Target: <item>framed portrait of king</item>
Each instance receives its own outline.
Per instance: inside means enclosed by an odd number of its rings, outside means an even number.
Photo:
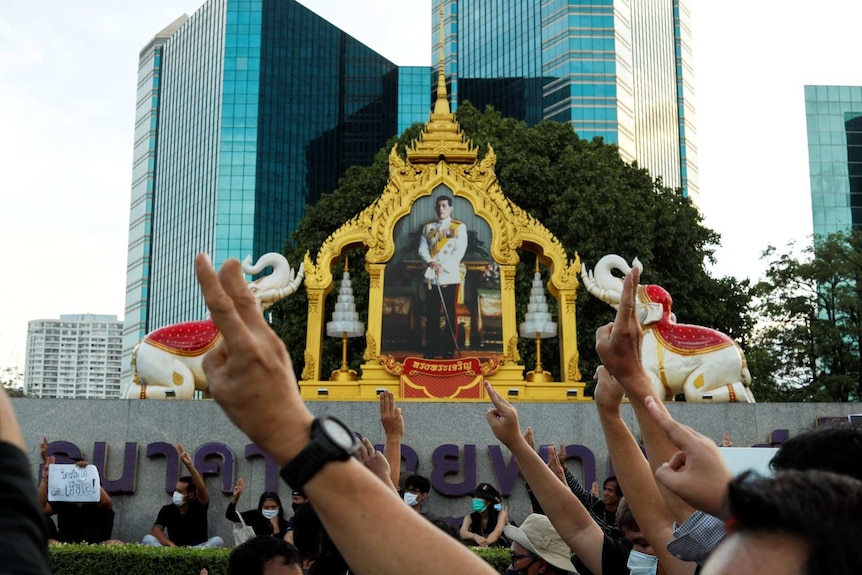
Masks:
[[[431,195],[418,198],[411,207],[411,211],[396,223],[393,234],[394,255],[385,268],[380,352],[402,362],[407,356],[434,359],[473,358],[483,359],[503,353],[503,316],[499,267],[489,252],[493,232],[486,221],[477,215],[468,199],[455,196],[449,188],[441,184],[434,189]]]

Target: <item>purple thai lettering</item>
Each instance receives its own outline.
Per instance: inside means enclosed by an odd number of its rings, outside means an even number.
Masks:
[[[431,479],[432,487],[438,492],[446,496],[455,497],[465,495],[476,486],[477,481],[476,458],[476,446],[471,444],[464,445],[463,470],[463,481],[456,483],[450,483],[445,480],[447,475],[457,475],[462,473],[459,449],[458,445],[448,444],[437,446],[432,455],[432,468]]]
[[[510,455],[508,463],[505,462],[501,447],[498,445],[489,445],[488,450],[501,495],[508,497],[510,496],[515,486],[519,472],[514,456]]]
[[[161,456],[166,458],[165,493],[173,493],[179,474],[179,458],[176,446],[173,444],[165,442],[155,442],[147,445],[146,456],[150,459]]]
[[[107,463],[108,447],[106,442],[96,442],[94,446],[92,463],[97,467],[101,478],[101,486],[110,494],[134,494],[136,486],[137,463],[138,455],[138,444],[134,442],[126,442],[124,448],[122,470],[120,478],[116,480],[107,479]]]
[[[194,458],[194,465],[203,477],[210,476],[216,476],[220,474],[222,469],[226,470],[222,475],[222,493],[232,493],[233,487],[234,459],[234,454],[225,444],[212,442],[201,446],[195,451]],[[207,461],[207,457],[215,456],[221,456],[221,465],[213,461]]]
[[[250,460],[258,458],[264,459],[265,463],[265,491],[278,492],[279,482],[278,483],[279,474],[278,464],[267,455],[254,443],[246,444],[245,451],[245,456],[246,460]]]

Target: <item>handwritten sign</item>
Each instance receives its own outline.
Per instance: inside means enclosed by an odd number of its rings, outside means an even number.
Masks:
[[[98,469],[92,464],[82,467],[72,464],[54,464],[49,467],[48,486],[48,501],[86,502],[98,502],[100,498],[100,483]]]

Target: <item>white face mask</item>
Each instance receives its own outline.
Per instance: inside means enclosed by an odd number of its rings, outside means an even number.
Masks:
[[[278,514],[278,509],[262,509],[261,512],[264,517],[269,520],[277,516]]]
[[[631,575],[655,575],[657,570],[657,557],[652,556],[633,550],[630,553],[627,563]]]
[[[403,498],[406,504],[411,507],[415,507],[418,503],[418,496],[415,494],[409,492],[405,492]]]
[[[185,496],[182,494],[176,491],[175,490],[172,496],[172,501],[174,505],[179,506],[177,507],[182,506],[185,502]]]

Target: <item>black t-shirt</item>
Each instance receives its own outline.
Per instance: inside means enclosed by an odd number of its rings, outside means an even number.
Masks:
[[[193,499],[188,502],[189,507],[185,514],[180,513],[180,508],[172,503],[164,506],[160,510],[155,524],[160,526],[167,531],[166,535],[176,546],[194,546],[206,542],[208,537],[207,513],[208,505],[201,504],[197,499]]]
[[[627,565],[630,549],[605,534],[602,551],[602,567],[603,575],[629,575],[630,571]]]
[[[50,502],[52,512],[57,515],[58,529],[58,540],[67,543],[100,543],[111,538],[114,515],[113,510],[108,508],[99,508],[97,503],[92,502],[80,504],[68,502]]]

